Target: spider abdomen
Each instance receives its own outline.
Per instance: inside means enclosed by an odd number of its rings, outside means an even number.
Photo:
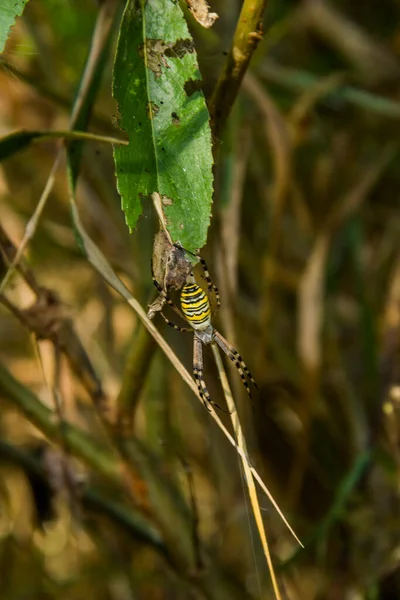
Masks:
[[[210,324],[211,310],[208,298],[205,292],[195,283],[188,283],[183,287],[180,298],[181,302],[181,308],[184,315],[187,320],[194,329],[202,330],[207,328]]]

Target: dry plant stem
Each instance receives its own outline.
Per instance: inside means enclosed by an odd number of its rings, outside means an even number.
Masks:
[[[9,300],[5,295],[0,293],[0,303],[8,309],[21,323],[29,329],[30,329],[28,320],[27,319],[23,312],[19,309],[11,302]]]
[[[253,512],[268,567],[270,573],[275,596],[278,600],[282,600],[277,581],[271,557],[256,490],[252,474],[249,467],[248,461],[245,457],[247,453],[246,445],[238,414],[226,375],[218,347],[213,342],[212,348],[223,390],[229,411],[233,428],[237,441],[239,447],[242,451],[241,457],[246,483]]]
[[[168,358],[183,379],[192,390],[199,401],[203,404],[203,402],[199,395],[196,384],[188,372],[170,347],[152,323],[147,317],[139,303],[132,297],[126,298],[131,307],[132,307]],[[289,530],[300,545],[302,545],[299,539],[294,532],[274,499],[262,480],[255,468],[248,465],[250,471],[275,508]],[[226,428],[211,405],[210,407],[210,414],[229,441],[236,449],[242,460],[247,462],[247,455],[243,450],[235,441],[233,437]]]
[[[13,243],[1,225],[0,226],[0,252],[3,256],[5,262],[8,266],[12,262],[17,252],[17,250]],[[17,267],[17,269],[28,285],[37,297],[41,292],[41,287],[39,286],[33,273],[22,261]]]
[[[193,379],[170,347],[148,317],[139,303],[131,294],[122,282],[116,275],[111,266],[98,248],[85,232],[72,196],[71,197],[71,208],[75,226],[81,238],[81,242],[88,260],[97,271],[108,283],[113,288],[122,296],[135,312],[182,378],[192,390],[199,401],[203,404],[196,385]],[[275,508],[293,536],[301,546],[300,541],[287,521],[279,507],[257,472],[253,467],[249,467],[254,477]],[[243,459],[247,461],[247,457],[236,443],[233,437],[228,431],[219,418],[212,406],[210,406],[210,414],[229,441],[236,449]]]
[[[91,84],[93,74],[95,70],[97,61],[104,45],[110,32],[112,20],[114,0],[106,2],[103,2],[99,10],[96,25],[89,56],[86,65],[79,92],[74,105],[70,121],[70,129],[73,130],[85,99],[87,91]],[[55,181],[56,174],[64,155],[63,149],[61,146],[57,152],[56,158],[41,196],[33,214],[27,224],[24,236],[19,246],[16,254],[0,286],[0,294],[4,291],[29,242],[35,234],[40,218],[52,189]]]
[[[34,235],[40,218],[55,181],[55,176],[63,157],[63,149],[59,148],[56,158],[41,196],[33,214],[26,226],[24,236],[20,244],[19,244],[17,252],[0,285],[0,294],[4,291],[8,284],[24,252],[27,245]]]
[[[153,192],[151,196],[155,210],[159,219],[160,228],[164,231],[171,246],[173,245],[173,242],[167,227],[166,219],[163,211],[162,206],[161,198],[158,192]]]
[[[210,101],[209,106],[212,127],[215,137],[219,136],[231,111],[245,73],[258,43],[262,37],[262,19],[268,0],[244,0],[230,51],[228,55],[222,72],[219,78]]]
[[[145,383],[150,366],[157,347],[155,340],[139,322],[127,356],[123,376],[122,384],[116,401],[118,413],[117,419],[121,426],[123,431],[134,431],[134,424],[135,412],[139,401],[141,392]]]
[[[4,139],[11,138],[18,138],[19,135],[31,135],[36,136],[31,140],[31,144],[37,144],[50,139],[59,138],[75,140],[94,141],[102,143],[121,145],[128,145],[129,141],[118,138],[111,137],[78,130],[36,130],[28,131],[24,130],[22,131],[18,131],[9,135]]]

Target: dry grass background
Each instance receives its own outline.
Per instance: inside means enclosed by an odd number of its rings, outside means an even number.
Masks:
[[[245,427],[250,455],[307,548],[300,550],[266,500],[260,498],[284,599],[390,599],[400,597],[399,492],[400,313],[399,94],[400,54],[399,7],[395,0],[354,3],[344,0],[267,3],[264,38],[259,45],[224,133],[215,138],[215,201],[208,243],[203,253],[222,294],[222,309],[215,322],[246,360],[261,389],[251,408],[234,371],[228,373]],[[129,470],[113,449],[92,403],[98,392],[44,341],[36,345],[32,335],[4,305],[0,310],[1,400],[0,441],[0,597],[9,599],[32,598],[270,598],[272,594],[256,535],[249,521],[237,455],[126,304],[97,275],[77,247],[71,226],[65,171],[62,167],[24,261],[40,284],[56,292],[98,376],[112,416],[127,398],[138,447],[133,452],[153,459]],[[30,3],[9,41],[0,73],[0,134],[5,135],[16,129],[67,129],[72,101],[85,61],[97,9],[91,1]],[[150,261],[156,220],[148,206],[134,236],[128,233],[116,194],[111,149],[102,144],[86,143],[77,196],[86,229],[143,307],[156,297],[151,284]],[[42,192],[56,154],[56,142],[47,140],[9,158],[0,168],[1,225],[17,246]],[[56,479],[60,461],[36,426],[41,418],[21,415],[21,391],[7,381],[8,372],[54,411],[55,396],[61,395],[64,419],[87,434],[79,450],[58,421],[44,415],[49,422],[48,436],[67,454],[79,455],[55,498],[43,481],[43,471]],[[213,1],[212,7],[221,17],[208,32],[191,23],[209,99],[232,38],[239,2]],[[117,136],[111,120],[116,109],[111,97],[111,55],[89,130]],[[166,329],[161,319],[155,322],[188,370],[191,366],[192,339]],[[21,309],[31,307],[35,296],[18,273],[5,291],[8,301]],[[206,358],[206,376],[213,399],[224,403],[211,352]],[[192,541],[185,564],[183,539]]]

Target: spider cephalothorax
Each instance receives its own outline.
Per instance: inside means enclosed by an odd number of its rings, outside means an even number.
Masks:
[[[174,324],[161,312],[162,316],[168,325],[181,332],[192,332],[194,336],[193,357],[193,373],[201,398],[208,409],[208,403],[218,406],[213,402],[206,386],[203,374],[203,345],[217,344],[236,366],[244,386],[251,398],[249,380],[257,387],[256,383],[241,356],[213,326],[211,322],[211,310],[209,298],[205,291],[197,284],[192,271],[187,278],[186,282],[182,289],[180,297],[180,304],[183,317],[192,328],[183,328]],[[201,263],[208,288],[208,294],[215,293],[217,310],[220,306],[220,299],[218,289],[213,283],[204,260],[198,254],[194,255]],[[179,310],[155,278],[153,272],[153,283],[166,302],[178,312]]]

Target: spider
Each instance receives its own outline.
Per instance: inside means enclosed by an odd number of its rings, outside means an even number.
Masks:
[[[184,317],[192,328],[186,328],[175,325],[160,311],[163,318],[168,325],[181,332],[194,332],[193,359],[193,374],[201,398],[206,408],[210,411],[208,403],[220,408],[211,398],[204,379],[203,370],[203,346],[216,343],[234,364],[240,376],[242,382],[250,398],[251,394],[248,379],[259,389],[252,375],[243,360],[241,356],[213,326],[211,322],[211,311],[209,299],[209,295],[214,292],[218,311],[220,304],[220,298],[218,289],[212,281],[205,260],[198,255],[186,250],[175,243],[175,247],[197,258],[201,264],[208,289],[208,294],[197,284],[192,271],[187,278],[181,292],[180,299],[181,312],[157,281],[152,270],[153,283],[168,305]]]

